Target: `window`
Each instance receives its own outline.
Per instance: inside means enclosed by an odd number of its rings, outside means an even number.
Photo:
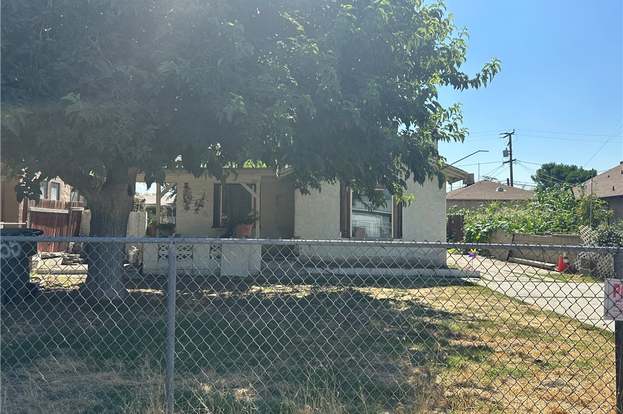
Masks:
[[[70,195],[70,201],[73,202],[79,202],[80,200],[80,196],[78,190],[74,189],[72,189]]]
[[[40,198],[43,199],[48,199],[48,181],[46,180],[47,181],[42,181],[40,184]]]
[[[225,227],[229,218],[239,219],[250,215],[255,209],[255,201],[249,191],[239,184],[214,184],[213,193],[213,198],[214,202],[213,209],[213,227]],[[251,189],[255,191],[255,184],[247,184]]]
[[[59,183],[54,182],[50,183],[50,192],[49,197],[51,200],[58,201],[60,200],[60,183]]]
[[[402,203],[395,203],[390,193],[385,190],[378,190],[383,192],[384,204],[374,207],[367,197],[354,194],[346,185],[341,185],[340,192],[340,226],[342,237],[361,239],[379,239],[402,238],[402,211],[403,207]]]
[[[365,196],[353,194],[352,199],[351,228],[352,228],[351,237],[359,239],[388,239],[392,237],[392,196],[386,189],[383,193],[384,205],[373,206],[368,198]]]

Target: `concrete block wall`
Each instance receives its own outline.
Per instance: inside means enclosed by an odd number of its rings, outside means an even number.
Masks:
[[[517,233],[511,234],[499,231],[492,233],[489,239],[491,243],[516,244],[528,244],[548,246],[551,245],[583,245],[582,241],[579,235],[569,234],[534,235]],[[512,257],[538,261],[552,264],[556,264],[559,256],[565,252],[570,261],[575,262],[578,254],[575,252],[561,250],[546,250],[536,247],[532,248],[512,249],[495,249],[491,250],[492,254],[497,258],[505,261],[509,256]]]

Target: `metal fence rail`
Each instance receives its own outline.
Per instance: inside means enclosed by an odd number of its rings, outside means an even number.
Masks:
[[[0,361],[2,388],[0,407],[3,412],[246,413],[351,413],[506,412],[609,413],[615,410],[615,358],[614,323],[603,318],[603,275],[592,274],[569,258],[604,257],[614,278],[620,269],[623,252],[617,248],[384,241],[243,240],[192,238],[11,237],[1,238],[2,289]],[[36,242],[67,243],[72,253],[37,252]],[[552,257],[560,257],[565,271],[552,262]]]

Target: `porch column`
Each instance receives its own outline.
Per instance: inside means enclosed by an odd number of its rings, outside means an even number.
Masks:
[[[159,230],[161,222],[161,185],[157,181],[156,186],[156,213],[155,211],[156,217],[156,236],[159,236]]]
[[[239,183],[252,197],[255,202],[256,209],[255,210],[256,214],[255,227],[255,237],[258,238],[260,237],[260,193],[261,179],[255,182],[256,186],[255,192],[247,183]]]

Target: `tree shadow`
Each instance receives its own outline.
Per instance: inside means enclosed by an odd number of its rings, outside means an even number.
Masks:
[[[181,411],[196,404],[199,397],[214,400],[214,393],[227,396],[226,400],[250,399],[259,412],[286,412],[284,400],[296,405],[305,404],[302,390],[329,393],[349,412],[360,412],[364,406],[394,410],[400,407],[442,406],[446,404],[444,391],[435,379],[447,366],[448,356],[456,355],[475,360],[492,349],[463,345],[459,333],[452,329],[452,322],[457,315],[430,307],[403,293],[376,295],[368,284],[347,286],[325,284],[295,285],[247,284],[242,290],[223,283],[213,284],[199,294],[182,288],[178,290],[176,313],[176,371],[178,384],[176,397]],[[83,301],[77,292],[43,292],[35,299],[2,308],[2,369],[6,378],[19,379],[19,372],[46,358],[82,360],[86,366],[96,370],[113,365],[124,376],[132,376],[147,363],[161,374],[164,361],[165,325],[165,299],[160,289],[151,288],[132,288],[125,302],[104,304]],[[134,386],[125,384],[107,386],[95,399],[99,408],[111,406],[135,397]],[[237,398],[242,390],[251,396]],[[385,287],[377,282],[372,289]],[[422,283],[420,287],[430,287],[430,283]]]

